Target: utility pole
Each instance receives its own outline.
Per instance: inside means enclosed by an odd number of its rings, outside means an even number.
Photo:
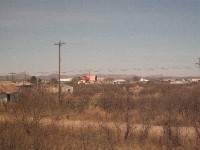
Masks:
[[[200,57],[199,58],[198,57],[199,61],[198,63],[195,64],[199,65],[199,70],[200,68]]]
[[[163,76],[161,72],[161,81],[163,81]]]
[[[24,82],[26,82],[26,71],[23,73],[25,73],[24,76],[25,74],[24,78]]]
[[[90,81],[90,69],[89,71],[89,83]]]
[[[13,75],[16,73],[11,72],[13,73],[8,73],[11,74],[12,78],[12,83],[13,81]]]
[[[58,93],[58,106],[59,106],[61,94],[61,90],[60,79],[60,66],[61,58],[60,53],[60,49],[63,44],[67,44],[66,43],[59,41],[58,43],[54,43],[54,45],[58,45],[59,47],[59,80]]]

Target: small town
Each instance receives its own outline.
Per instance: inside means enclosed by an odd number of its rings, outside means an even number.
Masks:
[[[53,93],[58,93],[59,90],[58,85],[59,81],[61,84],[61,89],[62,93],[69,93],[73,94],[73,86],[74,84],[77,88],[77,85],[105,85],[109,84],[114,85],[133,85],[133,86],[139,83],[147,83],[145,84],[154,83],[159,83],[176,84],[178,85],[200,83],[200,78],[189,78],[185,79],[181,78],[177,79],[173,78],[171,79],[165,78],[167,79],[159,78],[153,78],[146,79],[141,77],[141,78],[137,76],[133,76],[132,79],[130,75],[128,79],[115,79],[111,77],[102,78],[98,78],[98,75],[82,74],[82,76],[73,77],[67,78],[61,78],[60,81],[56,78],[52,78],[49,80],[43,78],[43,80],[34,76],[30,76],[30,78],[25,81],[25,80],[22,81],[15,79],[17,81],[14,81],[13,76],[11,77],[10,75],[10,80],[2,80],[5,78],[5,79],[9,76],[5,77],[0,77],[3,78],[0,82],[0,100],[3,101],[7,101],[14,100],[18,97],[15,96],[19,94],[18,93],[24,89],[35,89],[42,88],[47,91]]]

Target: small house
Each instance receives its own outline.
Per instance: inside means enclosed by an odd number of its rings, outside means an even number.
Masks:
[[[64,83],[61,87],[61,92],[66,93],[73,93],[73,87],[65,84]]]
[[[61,92],[64,93],[73,93],[73,87],[65,84],[62,84],[61,87]],[[45,87],[46,90],[51,93],[58,93],[58,86],[56,85],[49,85]]]
[[[0,101],[10,101],[15,99],[17,94],[19,91],[19,87],[16,86],[15,83],[9,82],[0,82]]]

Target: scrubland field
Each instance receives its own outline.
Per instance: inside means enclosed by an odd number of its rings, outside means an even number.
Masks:
[[[57,94],[47,93],[42,87],[38,90],[34,89],[24,89],[20,94],[18,100],[7,103],[0,102],[0,149],[5,150],[24,150],[28,149],[39,150],[141,150],[145,149],[152,150],[163,149],[192,150],[196,150],[200,149],[200,84],[174,85],[167,83],[152,83],[142,84],[137,83],[125,85],[74,85],[74,94],[63,94],[59,106],[57,104]]]

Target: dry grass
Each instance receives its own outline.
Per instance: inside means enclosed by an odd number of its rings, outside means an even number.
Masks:
[[[51,94],[41,89],[40,91],[33,90],[29,91],[25,91],[20,95],[19,100],[11,103],[0,103],[0,109],[1,118],[0,125],[0,149],[33,149],[37,150],[50,149],[88,150],[92,149],[103,150],[114,150],[120,149],[124,150],[143,149],[198,149],[200,146],[200,117],[199,113],[200,107],[200,84],[186,85],[150,84],[144,84],[142,85],[137,85],[115,86],[111,85],[99,86],[85,86],[75,87],[75,91],[73,95],[63,95],[60,107],[56,106],[57,95]],[[140,92],[135,93],[130,90],[133,87],[140,87]]]

